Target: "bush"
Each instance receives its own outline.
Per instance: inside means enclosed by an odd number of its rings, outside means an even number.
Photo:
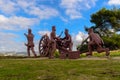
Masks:
[[[56,58],[59,58],[60,54],[58,50],[56,50],[54,54],[55,59]]]
[[[88,52],[88,45],[86,44],[82,46],[81,45],[77,46],[77,50],[78,50],[82,53]]]
[[[102,38],[104,42],[105,47],[107,47],[111,50],[115,50],[120,49],[120,35],[119,34],[115,34],[110,37],[104,37],[106,36],[102,37]]]

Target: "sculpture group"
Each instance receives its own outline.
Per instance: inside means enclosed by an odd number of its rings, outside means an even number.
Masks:
[[[50,39],[46,33],[44,36],[43,35],[39,42],[39,52],[41,57],[50,57],[48,58],[52,59],[54,58],[54,54],[57,48],[57,50],[58,50],[60,54],[60,58],[64,59],[67,58],[71,59],[75,59],[79,58],[80,54],[83,54],[79,51],[72,51],[73,44],[71,36],[69,33],[69,30],[67,29],[66,28],[64,32],[65,36],[66,37],[62,38],[61,37],[62,32],[59,36],[56,36],[56,27],[54,26],[52,26],[52,32],[50,34]],[[109,48],[103,48],[104,43],[103,41],[98,34],[94,33],[92,28],[89,28],[88,31],[88,38],[86,39],[89,39],[88,46],[88,53],[87,51],[86,56],[92,56],[92,53],[94,49],[95,48],[98,53],[105,52],[106,52],[106,56],[109,56],[110,52],[109,53]],[[27,51],[29,58],[30,56],[30,50],[32,50],[32,54],[33,53],[35,57],[37,56],[34,50],[34,41],[33,43],[34,35],[32,34],[32,30],[30,29],[28,29],[28,34],[24,33],[26,34],[24,34],[27,38],[28,43],[24,45],[28,46],[27,47]]]

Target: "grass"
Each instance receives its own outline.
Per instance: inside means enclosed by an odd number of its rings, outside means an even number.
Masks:
[[[104,60],[89,60],[91,61],[85,60],[67,60],[69,59],[63,60],[58,59],[50,60],[46,59],[40,60],[22,59],[23,60],[17,59],[1,59],[0,62],[0,80],[119,80],[120,78],[120,61],[118,60],[110,60],[112,59]]]
[[[56,58],[58,59],[44,59],[36,58],[18,57],[0,57],[0,80],[120,80],[120,61],[116,59],[109,58],[105,60],[73,60],[67,59],[63,60]],[[111,51],[111,57],[119,56],[119,50],[117,51]],[[98,57],[102,57],[106,54],[103,53],[99,54],[95,52],[93,56]],[[85,57],[83,53],[82,57]]]
[[[120,50],[113,50],[115,51],[110,51],[110,56],[113,57],[120,56]],[[96,57],[101,57],[105,56],[105,52],[100,53],[94,52],[93,51],[93,56]],[[86,57],[86,53],[82,53],[84,54],[81,54],[81,57]]]

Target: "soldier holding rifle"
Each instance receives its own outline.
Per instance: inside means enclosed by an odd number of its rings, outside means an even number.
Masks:
[[[103,41],[98,34],[94,33],[92,28],[89,28],[88,31],[88,35],[89,35],[82,43],[81,45],[82,47],[83,43],[89,39],[88,46],[89,53],[88,51],[86,55],[89,56],[87,55],[92,55],[93,48],[95,48],[95,46],[98,53],[105,52],[106,52],[106,56],[109,56],[110,52],[109,53],[109,48],[103,48],[104,42]]]

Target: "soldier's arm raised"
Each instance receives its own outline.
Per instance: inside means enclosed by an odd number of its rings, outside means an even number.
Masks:
[[[25,33],[24,34],[27,38],[28,35]]]

